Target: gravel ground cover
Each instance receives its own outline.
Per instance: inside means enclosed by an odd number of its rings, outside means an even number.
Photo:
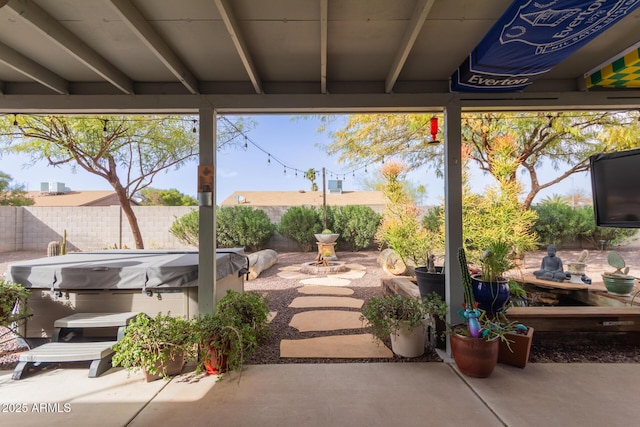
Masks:
[[[271,310],[279,312],[271,325],[271,335],[246,362],[252,364],[298,363],[346,363],[353,362],[364,363],[374,361],[365,359],[279,359],[279,344],[281,339],[291,339],[308,338],[332,334],[342,334],[363,333],[367,330],[349,330],[326,332],[311,332],[301,333],[287,325],[293,315],[303,309],[288,308],[289,303],[298,295],[297,288],[302,285],[298,279],[285,278],[280,274],[283,268],[289,269],[302,263],[314,260],[315,253],[280,253],[276,264],[261,274],[257,279],[245,283],[245,289],[263,292],[267,295]],[[595,334],[568,334],[535,333],[530,361],[542,363],[549,362],[561,363],[584,362],[596,363],[600,362],[613,363],[640,363],[640,341],[631,342],[625,336],[599,336]],[[367,270],[363,278],[352,279],[348,287],[354,290],[354,298],[366,299],[382,294],[381,278],[388,276],[376,263],[377,252],[373,251],[357,252],[338,252],[339,261],[361,265]],[[18,347],[15,340],[8,340],[6,335],[0,339],[0,369],[13,369],[17,361],[19,352],[25,349]],[[14,253],[0,253],[0,277],[2,277],[8,264],[21,260],[38,258],[44,256],[41,252],[16,252]],[[589,254],[587,274],[595,277],[602,272],[610,269],[605,261],[607,252],[593,251]],[[428,344],[427,350],[423,356],[410,359],[398,357],[384,360],[375,359],[376,362],[385,361],[394,363],[415,362],[434,362],[442,360]],[[620,251],[634,275],[640,275],[640,250],[630,249]],[[537,269],[546,251],[527,254],[523,268],[527,270]],[[565,261],[576,260],[580,251],[561,251],[557,254]],[[0,336],[5,332],[0,329]]]

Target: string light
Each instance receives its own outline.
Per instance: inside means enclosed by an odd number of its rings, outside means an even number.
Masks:
[[[193,127],[192,131],[193,133],[197,133],[197,127],[196,129],[197,120],[194,119],[193,122]]]
[[[284,167],[284,174],[285,176],[287,172],[287,168],[285,167]]]
[[[18,115],[14,114],[14,118],[13,125],[14,127],[18,127],[17,116]]]
[[[271,162],[271,154],[268,154],[268,158],[267,162],[270,166]]]
[[[246,151],[248,148],[247,137],[245,134],[244,139],[244,150]]]
[[[108,121],[109,120],[105,119],[103,121],[103,136],[106,136],[108,132],[107,125]]]

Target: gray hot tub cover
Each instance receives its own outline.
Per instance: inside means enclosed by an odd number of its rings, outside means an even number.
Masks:
[[[59,289],[123,289],[170,288],[198,286],[198,251],[160,251],[114,250],[113,251],[81,252],[52,257],[48,257],[11,264],[7,272],[7,280],[21,284],[28,288]],[[216,280],[238,273],[243,267],[247,267],[247,260],[242,248],[237,249],[219,249],[216,255]]]

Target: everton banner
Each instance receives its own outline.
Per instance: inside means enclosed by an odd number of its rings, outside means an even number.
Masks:
[[[515,0],[451,77],[450,87],[452,92],[488,92],[515,91],[524,89],[536,79],[640,6],[640,0]]]

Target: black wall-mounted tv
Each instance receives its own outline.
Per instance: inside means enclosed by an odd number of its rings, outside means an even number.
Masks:
[[[593,201],[596,225],[606,227],[640,228],[640,149],[634,149],[620,152],[598,154],[590,157],[590,165]]]

